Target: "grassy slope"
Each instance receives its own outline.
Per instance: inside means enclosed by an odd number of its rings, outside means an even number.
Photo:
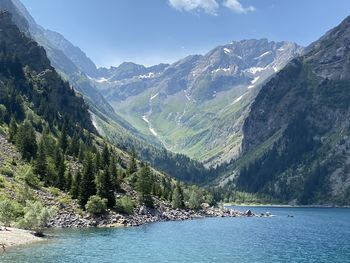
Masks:
[[[192,158],[209,163],[216,158],[226,161],[238,154],[242,137],[239,128],[234,132],[232,130],[233,123],[241,123],[252,100],[256,93],[256,91],[249,90],[239,101],[234,102],[239,96],[236,90],[222,92],[217,94],[217,96],[200,104],[196,102],[188,100],[183,92],[178,93],[165,98],[159,95],[150,101],[151,96],[157,93],[157,89],[149,89],[139,95],[129,98],[122,102],[112,103],[116,112],[124,118],[138,130],[149,136],[154,136],[150,130],[148,125],[142,118],[145,114],[150,122],[152,127],[157,133],[158,140],[162,141],[167,148],[172,151],[185,154]]]

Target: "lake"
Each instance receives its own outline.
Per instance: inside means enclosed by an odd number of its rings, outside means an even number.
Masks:
[[[18,262],[39,263],[64,262],[70,263],[131,262],[237,262],[243,263],[262,262],[333,262],[350,262],[350,209],[334,208],[277,208],[253,207],[252,210],[259,213],[268,211],[277,216],[269,218],[208,218],[189,221],[155,223],[133,228],[108,229],[58,230],[49,232],[55,237],[47,242],[13,249],[0,256],[0,263]],[[247,208],[237,208],[242,211]],[[287,217],[291,214],[295,217]]]

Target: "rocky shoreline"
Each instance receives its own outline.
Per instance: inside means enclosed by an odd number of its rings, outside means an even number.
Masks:
[[[135,209],[136,212],[132,215],[121,214],[110,210],[104,215],[98,216],[92,216],[86,213],[82,214],[77,214],[72,207],[60,207],[59,211],[56,217],[50,222],[49,227],[58,228],[74,228],[97,227],[134,227],[149,223],[171,221],[178,221],[189,220],[208,217],[248,217],[257,216],[249,210],[245,212],[230,209],[206,206],[199,210],[181,209],[175,209],[171,208],[170,204],[164,201],[156,200],[154,209],[149,208],[142,206]]]
[[[163,202],[157,204],[158,208],[148,209],[143,206],[140,207],[138,212],[130,216],[119,214],[113,211],[110,211],[105,215],[98,217],[93,217],[87,214],[84,216],[79,215],[69,209],[60,209],[55,219],[51,221],[48,227],[51,228],[77,228],[100,227],[135,227],[150,223],[170,221],[179,221],[210,217],[249,217],[258,216],[249,210],[245,212],[241,212],[236,210],[226,209],[211,207],[206,207],[198,211],[192,210],[182,210],[169,208],[167,203],[162,201]],[[8,230],[0,229],[0,253],[4,253],[10,248],[17,246],[26,245],[44,241],[47,239],[34,236],[32,232],[20,229],[10,228]]]
[[[80,210],[76,200],[72,200],[67,204],[58,201],[57,197],[50,193],[39,190],[35,190],[35,194],[46,206],[54,206],[59,209],[55,218],[48,223],[48,228],[77,228],[100,227],[135,227],[150,223],[170,221],[180,221],[211,217],[247,217],[262,216],[254,214],[251,210],[243,212],[231,209],[215,207],[204,204],[200,210],[182,209],[173,209],[169,202],[154,198],[154,208],[148,208],[144,206],[135,207],[134,213],[131,215],[122,214],[110,209],[103,215],[97,217]],[[35,236],[29,231],[19,229],[11,228],[10,231],[0,230],[0,253],[14,246],[26,245],[46,240],[41,238]]]

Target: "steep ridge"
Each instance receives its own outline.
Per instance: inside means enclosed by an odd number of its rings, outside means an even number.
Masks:
[[[211,171],[206,170],[201,164],[195,162],[184,156],[173,154],[165,150],[153,136],[148,137],[141,134],[124,119],[117,115],[111,107],[97,90],[91,80],[90,72],[86,68],[93,70],[95,67],[91,65],[91,62],[81,50],[70,43],[60,34],[44,29],[36,23],[29,13],[19,0],[0,0],[0,9],[4,9],[13,14],[14,21],[21,30],[21,31],[34,38],[44,47],[52,64],[62,77],[69,80],[73,87],[84,96],[84,100],[90,105],[89,109],[92,114],[95,127],[98,123],[101,127],[96,127],[101,135],[103,135],[120,148],[124,149],[130,153],[137,151],[138,157],[145,161],[150,162],[166,173],[173,173],[175,164],[177,166],[176,173],[173,175],[186,181],[192,181],[200,182],[203,177],[208,178]],[[114,68],[108,69],[99,68],[97,72],[91,73],[99,78],[101,72],[111,77],[117,78],[117,74],[124,74],[128,69],[132,63],[125,63],[124,70],[115,73]],[[144,72],[149,71],[160,70],[167,65],[160,64],[154,67],[146,68],[142,66],[139,68]],[[177,159],[181,159],[180,165]]]
[[[40,212],[44,209],[39,202],[48,207],[56,205],[57,215],[55,219],[40,226],[78,227],[104,225],[108,224],[133,226],[155,221],[188,219],[200,216],[218,216],[220,212],[224,216],[237,216],[217,209],[202,209],[202,203],[214,203],[212,195],[207,191],[194,186],[188,186],[154,169],[147,164],[138,161],[135,155],[130,155],[109,143],[97,133],[91,119],[88,107],[81,96],[75,92],[68,82],[64,81],[51,65],[44,48],[20,30],[13,22],[11,14],[6,11],[0,11],[0,200],[5,202],[9,210],[15,206],[17,212],[11,212],[11,221],[19,220],[25,229],[39,228],[26,220],[25,213],[27,208],[34,204],[38,205]],[[197,196],[194,202],[188,198],[193,195]],[[44,222],[52,213],[48,210]],[[170,203],[175,199],[177,203]]]
[[[21,106],[15,104],[22,102],[19,98],[11,107],[12,96],[8,94],[13,94],[11,89],[16,89],[16,93],[21,93],[30,98],[34,108],[37,112],[45,118],[47,122],[52,122],[51,124],[59,120],[66,125],[73,127],[80,127],[77,129],[83,129],[78,133],[83,133],[84,129],[90,132],[95,131],[90,119],[87,107],[81,98],[76,96],[74,92],[67,82],[63,81],[51,65],[43,48],[20,32],[17,26],[12,23],[12,17],[10,13],[6,12],[1,12],[1,26],[2,30],[0,31],[2,63],[2,76],[1,89],[3,97],[3,104],[13,111],[8,112],[8,114],[17,116],[19,119],[23,118],[24,110]]]
[[[349,171],[350,157],[350,70],[350,18],[348,17],[338,26],[329,32],[319,40],[309,46],[304,55],[292,61],[263,87],[252,105],[250,113],[244,124],[243,131],[244,138],[242,146],[243,154],[240,160],[234,164],[240,173],[236,180],[237,185],[242,189],[253,192],[265,193],[279,199],[301,204],[322,203],[350,204],[350,175]]]
[[[260,85],[273,74],[281,69],[285,64],[302,51],[300,47],[293,43],[283,42],[276,43],[264,39],[260,40],[246,40],[217,47],[203,56],[199,55],[189,56],[169,66],[159,67],[155,70],[141,73],[139,69],[143,67],[133,67],[138,69],[123,78],[107,79],[99,84],[102,93],[118,113],[142,133],[155,136],[168,150],[182,153],[211,165],[220,164],[238,156],[242,138],[241,130],[244,119],[255,96],[259,90]],[[126,67],[122,63],[121,68]]]
[[[78,48],[74,46],[58,33],[47,30],[38,25],[23,5],[19,0],[0,0],[0,9],[9,11],[12,15],[15,22],[22,32],[25,32],[37,41],[41,45],[45,48],[52,65],[60,74],[74,86],[76,90],[82,94],[91,107],[92,110],[99,111],[114,117],[115,114],[112,108],[89,80],[84,72],[87,68],[93,71],[94,65],[91,60],[87,58],[85,54]]]

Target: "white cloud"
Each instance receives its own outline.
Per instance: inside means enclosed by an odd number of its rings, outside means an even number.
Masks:
[[[192,12],[202,10],[205,12],[209,14],[216,15],[219,7],[219,5],[216,0],[169,0],[169,4],[173,7],[179,10],[187,11]]]
[[[219,8],[219,5],[218,1],[220,0],[168,0],[170,5],[171,6],[176,9],[182,11],[194,12],[199,11],[203,11],[209,14],[213,15],[217,15],[217,12]],[[255,7],[254,6],[244,7],[242,5],[239,1],[241,0],[223,0],[220,4],[221,4],[225,7],[230,9],[234,12],[240,14],[244,14],[255,11]]]
[[[252,6],[248,7],[243,7],[241,3],[237,0],[225,0],[223,4],[226,7],[237,13],[242,14],[246,14],[246,13],[255,11],[255,7]]]

